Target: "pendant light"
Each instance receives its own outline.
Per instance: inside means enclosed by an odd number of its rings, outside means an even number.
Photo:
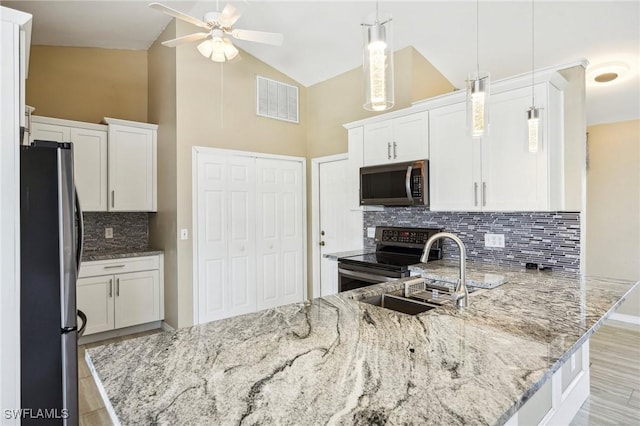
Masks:
[[[532,67],[531,76],[532,106],[526,111],[527,119],[527,126],[528,148],[530,153],[537,153],[540,145],[542,136],[541,125],[540,108],[535,108],[535,97],[534,74],[535,67],[534,66],[534,0],[532,0],[531,3],[531,69]]]
[[[479,0],[476,0],[476,71],[469,74],[467,81],[467,126],[468,134],[473,138],[480,138],[488,133],[488,124],[489,120],[488,107],[490,88],[490,78],[489,73],[480,71],[479,62]]]
[[[393,61],[391,16],[381,17],[379,11],[379,5],[377,1],[374,21],[361,24],[364,31],[363,66],[365,85],[365,98],[364,109],[372,111],[382,111],[392,108],[394,104],[394,72]]]

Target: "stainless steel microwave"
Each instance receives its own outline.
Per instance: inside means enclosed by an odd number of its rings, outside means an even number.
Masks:
[[[429,205],[429,164],[427,159],[409,162],[364,167],[360,168],[360,205],[404,206],[419,205]]]

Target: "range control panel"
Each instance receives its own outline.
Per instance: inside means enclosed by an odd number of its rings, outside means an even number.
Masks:
[[[429,237],[436,233],[441,232],[441,229],[431,228],[411,228],[389,227],[376,227],[375,242],[379,244],[400,245],[410,246],[415,245],[424,246]]]

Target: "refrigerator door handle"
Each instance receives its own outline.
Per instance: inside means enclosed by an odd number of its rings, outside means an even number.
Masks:
[[[76,212],[78,223],[77,247],[76,249],[77,275],[79,273],[83,251],[84,226],[83,221],[83,213],[78,195],[77,188],[75,190],[75,198]]]
[[[87,319],[86,314],[81,311],[82,310],[77,310],[77,315],[82,321],[82,325],[78,331],[78,336],[82,336],[84,333],[87,323]]]

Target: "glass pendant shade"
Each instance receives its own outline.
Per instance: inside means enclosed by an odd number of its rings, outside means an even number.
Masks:
[[[394,79],[393,54],[391,40],[391,18],[383,22],[377,21],[371,24],[363,24],[364,34],[363,63],[365,86],[365,102],[363,106],[365,109],[373,111],[382,111],[392,108],[394,104]]]
[[[530,153],[537,153],[540,147],[542,140],[542,130],[540,113],[540,109],[536,108],[532,106],[527,112],[528,147]]]
[[[479,138],[488,134],[489,115],[487,106],[489,101],[490,85],[490,77],[488,73],[477,72],[470,75],[467,80],[467,126],[468,134],[473,138]]]

